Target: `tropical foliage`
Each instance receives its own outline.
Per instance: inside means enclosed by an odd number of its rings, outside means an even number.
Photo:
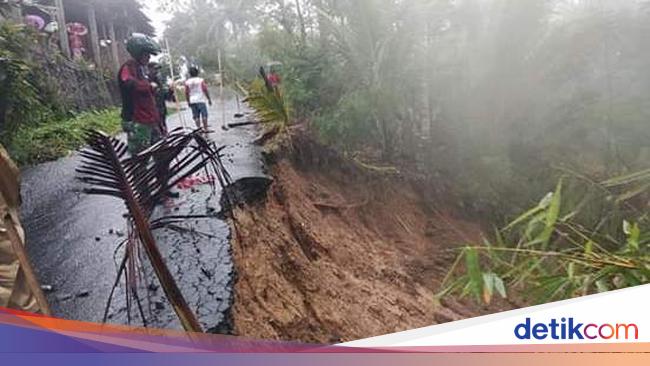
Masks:
[[[418,173],[449,188],[446,192],[465,212],[483,215],[495,226],[503,228],[479,245],[467,246],[447,283],[446,290],[470,293],[491,301],[493,294],[506,295],[509,288],[525,289],[537,300],[556,299],[647,282],[646,249],[647,216],[648,122],[650,115],[650,84],[647,71],[650,60],[646,36],[650,30],[650,6],[648,1],[522,0],[257,0],[239,1],[203,0],[179,3],[166,37],[187,47],[187,53],[198,46],[203,51],[198,55],[206,65],[214,64],[214,46],[226,50],[228,70],[240,79],[254,79],[258,68],[272,61],[282,63],[282,93],[294,119],[310,121],[311,131],[323,141],[355,157],[358,151],[374,150],[387,164],[417,166]],[[221,19],[215,28],[206,19]],[[556,188],[538,205],[539,197]],[[531,206],[535,207],[522,216],[517,216]]]
[[[40,81],[38,69],[29,59],[29,51],[35,40],[35,36],[25,26],[7,21],[2,21],[0,25],[0,82],[2,86],[0,90],[0,142],[7,144],[11,139],[14,132],[21,126],[28,124],[34,125],[53,117],[57,109],[52,101],[44,100],[40,93]]]
[[[121,131],[121,119],[117,108],[106,110],[85,112],[60,120],[54,120],[36,126],[26,125],[18,128],[9,145],[12,157],[19,165],[26,165],[58,159],[85,145],[85,136],[84,131],[88,129],[97,129],[109,134],[114,135]]]
[[[648,214],[636,207],[633,200],[647,190],[648,171],[598,183],[589,181],[582,177],[569,176],[561,180],[554,192],[548,194],[539,204],[516,219],[505,228],[496,232],[493,240],[486,239],[481,245],[464,247],[443,285],[444,289],[440,295],[456,293],[472,296],[489,304],[496,293],[507,298],[507,288],[517,289],[516,294],[523,294],[524,300],[541,303],[645,284],[650,281],[650,234],[647,230]]]
[[[280,130],[284,130],[291,123],[291,115],[290,108],[288,104],[281,88],[271,86],[266,75],[262,70],[260,77],[254,80],[251,84],[248,91],[248,95],[245,100],[256,112],[257,117],[261,123],[270,124],[275,124]]]
[[[650,109],[645,71],[650,59],[644,45],[650,14],[646,1],[578,1],[550,0],[530,2],[511,0],[468,1],[429,0],[289,1],[231,1],[203,0],[176,4],[176,14],[166,34],[185,54],[198,56],[207,65],[215,64],[217,47],[223,49],[229,70],[240,78],[253,79],[259,67],[271,61],[282,62],[283,92],[297,119],[311,119],[313,130],[325,141],[349,152],[375,146],[387,160],[418,159],[428,176],[444,176],[450,180],[466,209],[495,212],[504,218],[530,206],[534,199],[551,188],[560,176],[554,168],[559,165],[600,179],[646,168],[646,122]],[[207,18],[222,20],[208,23]]]

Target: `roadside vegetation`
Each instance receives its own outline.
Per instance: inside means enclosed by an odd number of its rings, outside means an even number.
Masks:
[[[515,0],[295,0],[198,0],[189,2],[167,1],[164,7],[175,14],[165,34],[177,57],[187,56],[210,72],[217,72],[220,57],[226,69],[225,81],[233,85],[250,85],[249,96],[263,122],[272,122],[289,136],[295,124],[305,125],[314,138],[369,168],[380,167],[426,178],[435,193],[455,202],[461,212],[495,228],[479,243],[465,242],[440,294],[466,294],[488,303],[497,295],[527,294],[527,301],[543,302],[647,283],[650,269],[648,223],[650,82],[647,36],[650,32],[650,1],[549,0],[530,2]],[[79,131],[86,126],[113,131],[118,120],[114,111],[85,114],[69,119],[69,112],[57,109],[56,99],[45,99],[47,89],[24,53],[29,33],[4,24],[0,30],[0,55],[6,86],[0,94],[3,119],[0,125],[0,137],[21,163],[32,163],[60,156],[80,144]],[[259,78],[259,67],[275,63],[283,80],[280,87],[270,91]]]
[[[489,304],[495,296],[508,297],[508,289],[512,289],[519,299],[534,303],[543,303],[646,284],[650,281],[650,237],[647,212],[630,204],[630,200],[646,190],[650,171],[638,173],[601,182],[594,182],[583,176],[567,176],[562,179],[554,191],[542,199],[540,203],[480,243],[470,243],[463,249],[445,281],[440,296],[455,293],[464,296],[468,295]]]
[[[89,129],[102,131],[110,135],[114,135],[121,131],[120,116],[117,108],[99,111],[84,112],[63,120],[51,121],[35,126],[26,126],[19,129],[13,137],[9,146],[12,157],[19,165],[30,165],[42,162],[54,160],[66,156],[71,152],[77,150],[85,145],[84,131]]]
[[[33,47],[38,47],[38,40],[33,31],[23,25],[4,20],[0,25],[0,80],[3,84],[0,90],[0,142],[7,147],[14,160],[21,165],[34,164],[60,158],[84,145],[83,131],[90,128],[102,130],[113,135],[119,131],[120,119],[117,109],[109,109],[101,111],[74,112],[64,103],[40,65],[32,60],[30,53]]]
[[[345,154],[400,168],[413,165],[430,180],[444,185],[465,214],[478,216],[496,229],[480,243],[466,243],[440,294],[470,294],[485,302],[511,291],[528,295],[528,301],[549,301],[647,283],[650,260],[648,256],[648,147],[650,107],[650,87],[647,70],[650,60],[645,34],[650,30],[650,7],[646,1],[574,1],[550,0],[531,3],[514,0],[473,1],[381,0],[330,1],[324,0],[235,2],[202,0],[191,4],[167,4],[176,13],[165,36],[183,52],[200,49],[196,59],[206,67],[215,66],[217,47],[224,51],[229,77],[251,81],[256,77],[258,68],[272,61],[282,63],[282,96],[291,113],[291,123],[307,122],[314,136]]]
[[[55,94],[50,90],[39,69],[30,59],[30,51],[36,40],[36,36],[26,26],[5,21],[0,24],[0,81],[3,85],[0,89],[0,142],[9,145],[14,135],[19,128],[27,126],[35,126],[57,118],[62,118],[66,113],[61,109]]]

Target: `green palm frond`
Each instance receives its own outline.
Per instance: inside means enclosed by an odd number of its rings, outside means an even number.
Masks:
[[[248,96],[245,101],[255,110],[256,115],[260,122],[265,123],[278,124],[282,130],[291,124],[291,115],[290,108],[281,87],[271,87],[263,70],[260,70],[261,74],[261,78],[254,80],[248,90]]]

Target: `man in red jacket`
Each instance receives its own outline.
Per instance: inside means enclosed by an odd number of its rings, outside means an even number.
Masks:
[[[151,38],[142,34],[134,34],[127,42],[127,50],[133,58],[123,64],[118,73],[118,83],[122,98],[122,126],[128,137],[128,144],[129,152],[133,155],[140,153],[162,138],[165,133],[162,128],[163,121],[159,111],[156,99],[156,90],[159,86],[154,80],[149,79],[149,64],[152,55],[158,55],[161,51],[160,46]],[[169,178],[169,161],[156,161],[157,178],[164,186]],[[168,192],[167,198],[178,198],[178,193]]]
[[[128,137],[129,152],[136,154],[148,148],[163,135],[160,126],[161,117],[158,111],[154,89],[158,86],[148,78],[148,66],[151,56],[159,54],[161,50],[160,46],[151,38],[142,34],[134,34],[127,42],[127,49],[132,58],[123,64],[118,73],[118,82],[122,98],[122,126]]]

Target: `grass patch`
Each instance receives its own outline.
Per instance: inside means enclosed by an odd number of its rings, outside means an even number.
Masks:
[[[33,127],[27,126],[19,129],[13,138],[9,148],[12,158],[20,165],[29,165],[54,160],[66,156],[72,151],[84,146],[83,130],[88,129],[97,129],[113,135],[121,131],[121,120],[117,107],[105,110],[99,111],[84,112],[65,120],[51,122]]]

